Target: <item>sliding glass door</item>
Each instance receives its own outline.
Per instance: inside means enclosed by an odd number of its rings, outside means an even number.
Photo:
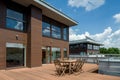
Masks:
[[[51,51],[49,46],[45,47],[42,47],[42,64],[50,63],[51,62],[51,58],[50,54],[51,56]]]
[[[61,57],[61,55],[60,48],[52,47],[52,61],[58,59],[62,58]]]
[[[45,46],[47,47],[42,47],[42,63],[44,64],[48,63],[52,63],[53,61],[54,60],[62,58],[61,57],[61,55],[60,48],[53,47]]]

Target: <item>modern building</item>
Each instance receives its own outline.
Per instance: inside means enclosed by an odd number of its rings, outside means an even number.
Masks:
[[[67,57],[69,53],[69,27],[76,25],[77,25],[77,22],[58,10],[42,0],[0,0],[0,69],[4,69],[12,67],[17,67],[21,66],[28,67],[37,67],[42,65],[42,63],[51,63],[54,59],[59,58]]]
[[[88,55],[101,53],[100,52],[99,50],[100,46],[104,45],[102,44],[101,43],[94,40],[86,36],[86,38],[84,39],[71,41],[68,43],[70,43],[69,47],[70,51],[69,49],[70,53],[70,55],[79,55],[83,56]]]

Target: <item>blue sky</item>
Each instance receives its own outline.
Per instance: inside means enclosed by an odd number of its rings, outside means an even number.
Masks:
[[[55,7],[56,8],[69,16],[78,22],[79,22],[78,25],[71,28],[70,29],[70,40],[78,40],[86,37],[85,36],[85,35],[90,37],[96,40],[97,41],[99,41],[104,44],[105,47],[119,47],[120,49],[120,42],[118,45],[118,43],[120,40],[120,0],[44,0],[47,2],[51,5]]]

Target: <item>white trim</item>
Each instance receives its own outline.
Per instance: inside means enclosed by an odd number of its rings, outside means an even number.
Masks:
[[[26,68],[26,46],[24,44],[24,65]]]
[[[24,48],[24,45],[23,44],[15,43],[6,43],[6,47],[15,47],[20,48]]]

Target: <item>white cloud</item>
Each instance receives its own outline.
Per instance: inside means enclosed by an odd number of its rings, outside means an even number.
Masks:
[[[99,7],[105,3],[105,0],[68,0],[68,5],[70,5],[70,6],[79,8],[80,7],[84,7],[86,11],[90,11]]]
[[[116,47],[120,48],[120,42],[119,44],[120,40],[120,29],[113,32],[111,27],[107,27],[102,33],[97,33],[99,34],[92,35],[88,32],[86,32],[83,34],[78,34],[74,32],[75,31],[71,29],[69,30],[73,32],[72,34],[70,31],[70,41],[73,40],[77,40],[85,38],[85,36],[88,36],[97,41],[101,42],[101,43],[105,45],[103,46],[108,48],[109,47]]]
[[[114,18],[116,23],[120,23],[120,13],[116,14],[112,17]]]
[[[107,39],[108,37],[109,39],[110,34],[111,36],[112,31],[111,27],[109,27],[102,32],[104,33],[100,33],[93,35],[91,35],[93,39],[97,39],[95,40],[100,41],[102,40],[103,41]]]

